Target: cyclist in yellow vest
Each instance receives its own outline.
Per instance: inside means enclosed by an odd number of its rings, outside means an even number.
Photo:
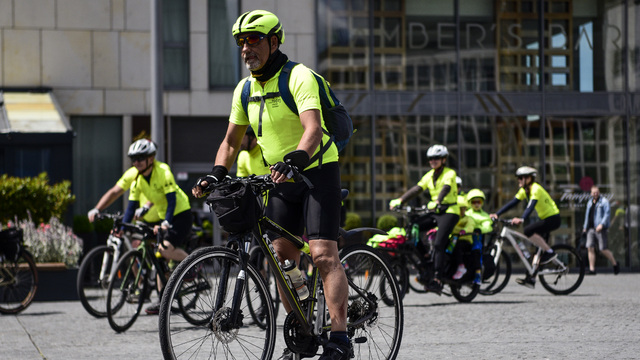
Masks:
[[[454,227],[458,223],[460,216],[459,208],[457,204],[458,191],[456,181],[457,174],[454,170],[446,166],[446,161],[449,155],[448,150],[444,145],[433,145],[427,151],[427,158],[432,169],[424,175],[417,185],[408,190],[399,198],[391,200],[389,204],[390,209],[400,206],[425,191],[429,201],[428,207],[436,210],[435,217],[438,229],[434,242],[435,249],[434,258],[434,278],[422,280],[427,282],[426,290],[440,294],[442,290],[442,277],[444,269],[444,253],[449,241],[449,237]]]
[[[524,166],[517,169],[516,174],[520,188],[513,199],[494,214],[490,214],[491,218],[497,218],[503,213],[515,206],[521,201],[527,201],[527,206],[522,217],[516,217],[512,219],[512,224],[517,225],[523,223],[531,214],[535,209],[540,220],[524,227],[524,233],[533,244],[541,248],[543,251],[540,261],[541,264],[545,264],[554,260],[558,256],[547,243],[545,239],[542,235],[547,235],[551,232],[559,228],[561,224],[561,220],[558,207],[554,201],[543,187],[534,180],[537,174],[537,169],[528,166]],[[535,286],[535,279],[528,275],[523,279],[515,279],[518,284],[532,288]]]
[[[233,26],[232,33],[239,48],[245,65],[251,73],[249,79],[240,81],[234,91],[228,128],[224,139],[220,145],[211,174],[198,180],[192,191],[195,196],[202,196],[202,191],[209,183],[218,181],[225,177],[237,156],[243,136],[249,124],[253,128],[265,160],[270,165],[271,177],[278,186],[269,192],[266,212],[268,216],[294,235],[302,236],[306,228],[311,255],[321,274],[331,322],[330,338],[320,359],[349,359],[353,352],[346,330],[346,317],[348,294],[347,280],[339,259],[337,242],[340,219],[341,193],[337,147],[324,132],[326,128],[322,117],[318,85],[311,70],[301,64],[292,68],[289,78],[289,87],[297,107],[299,116],[292,112],[284,103],[279,93],[278,80],[282,69],[289,59],[279,49],[285,38],[283,28],[278,18],[271,11],[255,10],[241,15]],[[280,260],[293,259],[299,262],[300,250],[283,238],[272,241]],[[314,187],[309,186],[304,182],[288,182],[292,166],[296,166]],[[246,114],[240,96],[246,80],[250,82],[250,95]],[[284,163],[283,156],[294,151],[305,159],[296,164]],[[286,348],[282,358],[292,358],[292,353]],[[291,307],[283,301],[284,308],[289,312]],[[326,151],[321,152],[322,147],[329,147]],[[316,160],[313,156],[320,153]]]
[[[466,198],[470,206],[466,213],[466,214],[474,219],[476,226],[474,230],[473,243],[471,251],[473,262],[473,266],[476,272],[476,277],[474,278],[474,282],[479,284],[481,283],[482,261],[482,254],[485,235],[491,233],[493,230],[493,222],[488,213],[482,209],[485,199],[485,194],[479,189],[472,189],[467,194]]]
[[[164,220],[153,228],[156,234],[161,229],[167,232],[167,236],[163,241],[163,245],[158,248],[164,258],[170,260],[181,261],[189,255],[181,247],[188,240],[193,222],[191,210],[187,195],[181,190],[175,182],[174,177],[169,166],[165,163],[155,160],[156,146],[151,140],[142,139],[133,143],[129,148],[128,155],[139,172],[130,189],[129,203],[124,215],[123,222],[130,222],[134,216],[135,209],[139,207],[139,203],[142,195],[153,203],[158,213]],[[150,306],[145,310],[149,314],[159,314],[159,302]]]
[[[269,174],[271,171],[269,167],[265,165],[260,146],[258,146],[256,137],[253,129],[249,126],[243,138],[241,145],[241,150],[238,155],[237,162],[237,171],[236,175],[239,177],[247,177],[252,174],[257,175],[262,175]]]
[[[101,198],[94,208],[89,211],[87,215],[91,223],[94,222],[96,216],[103,210],[110,206],[118,198],[123,195],[126,190],[128,190],[138,174],[138,170],[132,165],[121,177],[112,188],[107,191]],[[139,202],[142,206],[135,210],[135,217],[140,218],[147,223],[152,224],[158,223],[163,219],[157,214],[157,209],[153,208],[153,204],[145,199],[142,195]]]

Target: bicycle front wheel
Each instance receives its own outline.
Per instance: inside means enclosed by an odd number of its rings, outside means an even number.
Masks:
[[[340,258],[346,273],[349,285],[349,299],[347,313],[347,331],[354,348],[355,359],[393,359],[397,357],[401,342],[403,331],[404,320],[402,300],[394,274],[385,259],[378,253],[370,247],[359,244],[343,248],[340,252]]]
[[[565,244],[558,244],[551,247],[557,254],[557,258],[550,262],[541,266],[538,274],[540,281],[544,288],[553,294],[558,295],[566,295],[571,293],[577,289],[582,283],[585,273],[585,267],[581,258],[575,248]]]
[[[208,247],[196,250],[180,263],[170,278],[165,288],[160,307],[159,326],[159,336],[164,359],[211,359],[215,358],[272,359],[276,338],[276,320],[271,296],[260,272],[252,265],[248,263],[245,272],[240,268],[237,253],[231,249],[220,247]],[[202,286],[198,288],[198,295],[192,309],[187,312],[170,310],[180,303],[191,276],[195,271]],[[262,320],[264,327],[258,325],[251,317],[250,309],[256,309],[264,307]]]
[[[500,254],[496,262],[495,256],[498,248],[494,245],[489,251],[483,254],[483,261],[494,261],[494,266],[493,273],[488,276],[483,273],[483,278],[479,293],[482,295],[493,295],[502,291],[507,285],[511,275],[512,269],[512,265],[510,257],[503,250]]]
[[[143,256],[141,252],[137,250],[131,250],[124,255],[118,263],[112,279],[108,287],[107,300],[107,315],[110,326],[117,332],[124,332],[132,326],[140,313],[147,294],[149,293],[148,284],[149,271],[145,267]]]
[[[84,257],[79,269],[77,277],[77,288],[78,296],[82,305],[88,313],[95,317],[100,318],[107,316],[106,302],[109,282],[108,281],[111,271],[113,263],[114,249],[106,244],[93,249]]]
[[[32,255],[27,250],[21,250],[16,261],[7,260],[4,256],[0,257],[0,313],[7,314],[16,314],[27,308],[33,300],[37,289],[38,277],[36,266]]]

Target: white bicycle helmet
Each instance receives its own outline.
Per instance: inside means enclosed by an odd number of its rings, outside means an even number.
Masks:
[[[447,150],[446,146],[442,145],[433,145],[428,149],[426,154],[428,158],[437,157],[443,158],[448,156],[449,154],[448,150]]]
[[[537,171],[535,168],[527,166],[523,166],[519,168],[518,168],[515,174],[516,177],[523,176],[530,176],[534,177],[537,175]]]
[[[140,139],[131,144],[128,151],[128,157],[146,156],[150,156],[155,154],[157,149],[155,143],[147,139]]]
[[[456,176],[456,183],[458,187],[461,187],[462,185],[462,179],[458,176]]]

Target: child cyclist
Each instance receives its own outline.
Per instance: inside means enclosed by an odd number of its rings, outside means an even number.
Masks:
[[[481,284],[482,262],[482,254],[485,235],[493,231],[493,222],[487,212],[482,209],[485,199],[485,194],[479,189],[473,189],[468,192],[466,197],[470,207],[466,212],[466,214],[474,219],[475,223],[475,227],[474,231],[472,249],[471,249],[473,265],[475,272],[474,283]]]
[[[461,279],[468,271],[464,263],[464,256],[471,251],[473,242],[473,232],[476,226],[474,219],[465,213],[468,205],[465,196],[460,195],[457,202],[460,212],[460,217],[451,234],[449,247],[447,248],[447,252],[450,252],[453,247],[452,256],[452,264],[457,265],[457,269],[452,277],[455,281]]]

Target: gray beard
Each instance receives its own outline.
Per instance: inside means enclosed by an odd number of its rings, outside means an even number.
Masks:
[[[256,60],[245,61],[245,67],[249,70],[251,71],[258,70],[260,66],[260,64],[259,60],[256,59]]]

